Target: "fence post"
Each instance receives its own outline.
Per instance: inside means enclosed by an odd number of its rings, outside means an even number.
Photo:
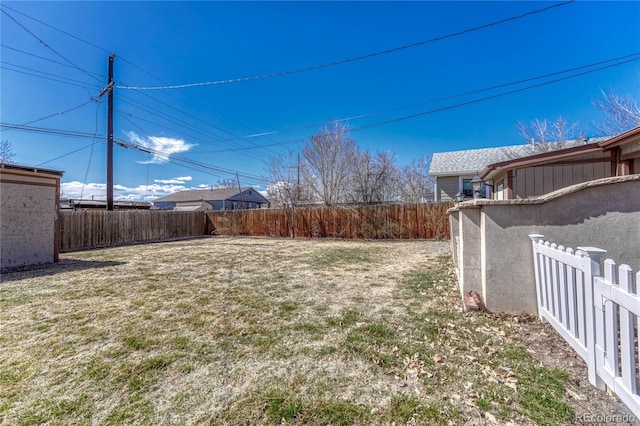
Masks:
[[[601,257],[608,251],[593,247],[577,247],[578,250],[584,254],[583,258],[583,266],[582,270],[584,274],[585,300],[586,334],[588,373],[590,383],[600,390],[605,390],[605,384],[601,378],[597,375],[596,354],[596,326],[595,321],[596,321],[594,301],[594,277],[601,275],[600,267]]]
[[[540,234],[528,234],[532,241],[534,262],[534,276],[536,288],[536,292],[538,312],[539,317],[541,321],[546,322],[543,317],[540,311],[541,301],[541,279],[539,265],[539,258],[537,248],[537,244],[544,239],[544,235]]]

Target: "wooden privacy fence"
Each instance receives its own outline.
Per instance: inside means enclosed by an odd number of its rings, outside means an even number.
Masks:
[[[290,209],[262,209],[227,211],[205,211],[186,212],[163,210],[81,211],[61,211],[59,223],[61,252],[136,243],[159,241],[215,234],[221,235],[240,235],[286,237],[333,238],[440,239],[449,238],[449,223],[446,211],[451,205],[447,203],[420,204],[388,205],[352,207],[313,207]]]
[[[577,251],[543,241],[544,235],[530,234],[533,243],[534,263],[539,317],[549,322],[567,341],[586,362],[588,366],[589,381],[601,390],[607,386],[626,404],[636,417],[640,417],[640,396],[638,392],[639,364],[638,354],[639,350],[638,330],[640,326],[640,272],[636,273],[635,284],[633,272],[628,265],[622,265],[616,270],[615,262],[610,259],[604,261],[604,276],[601,276],[600,258],[607,251],[591,247],[579,247]]]
[[[60,251],[70,251],[135,243],[168,240],[172,239],[208,235],[207,220],[204,212],[187,212],[160,210],[123,210],[121,211],[66,211],[60,212],[59,228],[60,232]]]
[[[227,235],[239,235],[316,238],[360,238],[383,239],[449,239],[449,223],[446,211],[453,205],[449,203],[422,203],[420,204],[405,204],[362,206],[310,207],[297,207],[293,209],[266,209],[207,212],[207,217],[218,234]]]

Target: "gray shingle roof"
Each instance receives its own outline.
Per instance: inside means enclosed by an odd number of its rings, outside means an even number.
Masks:
[[[530,145],[517,145],[513,146],[498,147],[456,151],[433,153],[428,175],[454,175],[473,174],[481,172],[486,166],[495,163],[505,161],[512,158],[517,158],[531,154],[532,152]]]
[[[183,202],[190,201],[213,200],[225,200],[239,194],[238,188],[215,188],[217,189],[191,190],[180,191],[154,200],[154,202]],[[242,187],[243,191],[250,189],[250,187]]]
[[[469,175],[482,172],[486,166],[497,163],[517,158],[521,158],[538,153],[532,144],[522,144],[509,146],[457,151],[434,153],[432,157],[428,174],[431,176],[444,176]],[[568,146],[583,144],[585,140],[576,140],[571,142],[557,145],[556,149],[564,148]],[[596,142],[603,138],[590,138],[588,142]]]

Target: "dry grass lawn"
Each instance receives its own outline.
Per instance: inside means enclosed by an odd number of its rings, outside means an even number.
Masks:
[[[4,274],[0,286],[0,422],[7,424],[230,424],[485,424],[489,423],[540,424],[571,424],[584,398],[568,371],[540,363],[525,338],[543,327],[530,319],[477,314],[462,315],[447,242],[405,241],[336,241],[216,237],[64,254],[62,263],[44,268]]]

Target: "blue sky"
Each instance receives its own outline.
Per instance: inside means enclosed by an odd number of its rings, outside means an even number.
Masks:
[[[4,124],[0,137],[11,142],[15,163],[64,171],[62,193],[68,197],[105,198],[106,171],[106,99],[94,100],[106,83],[108,56],[115,53],[114,138],[174,156],[167,158],[117,146],[114,150],[115,199],[149,201],[180,189],[215,186],[220,179],[239,178],[241,184],[264,188],[265,160],[279,152],[299,149],[304,140],[333,120],[357,117],[346,121],[359,147],[394,153],[400,166],[435,152],[509,145],[525,142],[518,132],[516,123],[561,116],[585,130],[588,136],[597,136],[591,125],[601,114],[590,102],[603,90],[640,97],[640,60],[596,71],[596,67],[468,95],[458,95],[630,55],[640,59],[640,1],[578,1],[475,31],[465,31],[561,3],[555,2],[83,2],[1,2],[0,121]],[[451,37],[336,65],[271,77],[171,89],[143,90],[139,88],[214,82],[283,73],[364,56],[445,36]],[[480,102],[484,98],[583,72],[594,72]],[[7,124],[41,129],[8,129]]]

